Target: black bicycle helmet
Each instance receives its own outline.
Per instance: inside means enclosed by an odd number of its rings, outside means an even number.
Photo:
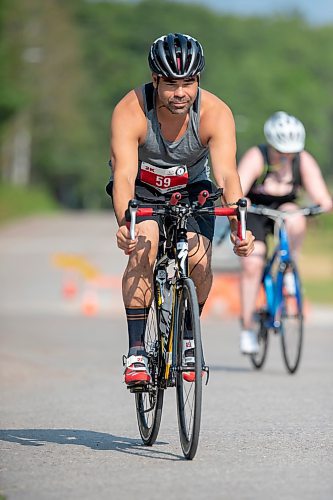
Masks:
[[[188,78],[199,74],[204,69],[205,63],[202,46],[196,39],[184,34],[174,33],[170,33],[155,40],[150,49],[148,60],[151,71],[162,77],[175,79],[180,78]]]

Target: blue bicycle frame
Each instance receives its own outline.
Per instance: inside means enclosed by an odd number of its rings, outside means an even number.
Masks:
[[[267,309],[269,316],[267,319],[267,327],[272,328],[279,329],[281,325],[280,319],[283,309],[284,302],[283,295],[283,278],[285,269],[292,261],[289,242],[287,232],[284,223],[282,222],[278,230],[278,242],[271,257],[267,263],[264,270],[262,281],[264,287],[267,300]],[[295,294],[298,312],[302,310],[302,296],[299,276],[294,266],[293,268],[296,288]],[[272,271],[277,258],[279,262],[277,271],[275,275]]]
[[[295,373],[299,364],[303,339],[303,314],[302,291],[300,279],[296,265],[291,254],[285,222],[286,218],[298,213],[307,216],[318,214],[322,212],[321,206],[305,207],[293,211],[285,212],[263,206],[251,206],[248,211],[256,214],[265,216],[275,221],[275,232],[277,243],[271,256],[265,266],[262,278],[262,284],[265,292],[266,304],[258,308],[255,314],[256,330],[259,347],[259,351],[251,356],[251,361],[255,368],[259,369],[263,366],[267,352],[269,329],[280,335],[282,347],[283,358],[289,373]]]

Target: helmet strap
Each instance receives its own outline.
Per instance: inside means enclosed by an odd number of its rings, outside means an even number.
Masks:
[[[153,75],[153,84],[155,88],[156,91],[158,89],[158,87],[160,80],[160,75],[155,74],[156,76],[155,78]],[[155,86],[156,84],[156,88]]]

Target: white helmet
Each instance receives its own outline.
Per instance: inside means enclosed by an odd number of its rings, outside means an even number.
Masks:
[[[304,149],[305,139],[305,129],[302,123],[298,119],[293,116],[281,111],[280,111],[273,114],[266,122],[264,126],[264,132],[267,142],[277,150],[283,153],[295,153],[300,152]]]

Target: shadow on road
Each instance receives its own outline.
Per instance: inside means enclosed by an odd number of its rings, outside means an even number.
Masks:
[[[139,456],[149,458],[167,460],[173,461],[178,460],[184,460],[183,456],[157,450],[155,446],[166,444],[162,442],[156,442],[154,448],[144,446],[140,440],[126,437],[117,436],[110,434],[93,431],[70,429],[4,429],[0,431],[0,440],[10,442],[17,443],[24,446],[43,446],[47,443],[54,443],[64,445],[68,445],[85,446],[93,450],[110,451],[115,451]]]
[[[258,370],[251,366],[247,367],[234,366],[220,365],[211,365],[210,363],[209,368],[211,372],[220,372],[249,373],[256,374],[261,376],[266,375],[264,376],[277,377],[284,377],[287,373],[283,366],[279,369],[280,368],[275,368],[265,367],[263,370],[261,369]],[[293,378],[295,378],[293,374]]]
[[[221,371],[230,372],[246,372],[246,373],[255,371],[250,367],[245,367],[221,365],[213,365],[209,364],[209,367],[210,371],[215,372]]]

